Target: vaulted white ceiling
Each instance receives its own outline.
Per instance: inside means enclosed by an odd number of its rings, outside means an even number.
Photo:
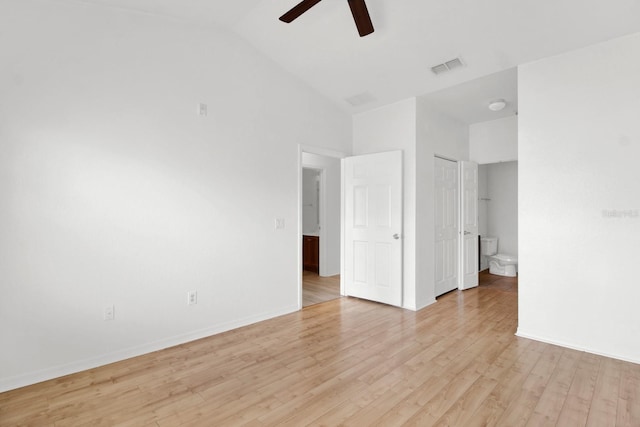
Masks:
[[[406,98],[431,93],[485,76],[513,68],[517,65],[640,31],[640,0],[366,0],[375,29],[374,33],[361,39],[358,35],[346,0],[324,0],[291,24],[282,23],[277,19],[300,0],[78,0],[82,2],[135,10],[207,24],[223,26],[240,35],[287,70],[310,85],[349,112],[355,113]],[[438,76],[431,72],[431,67],[456,57],[461,58],[466,66]],[[354,108],[346,99],[364,93],[372,101]],[[496,85],[495,81],[489,78],[490,85]]]

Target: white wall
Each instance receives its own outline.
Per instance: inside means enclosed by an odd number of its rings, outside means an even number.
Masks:
[[[351,127],[350,118],[260,54],[241,39],[222,30],[106,8],[39,0],[6,0],[0,7],[2,66],[0,70],[0,194],[0,391],[5,390],[175,344],[298,309],[298,205],[299,147],[301,143],[344,152],[350,151]],[[102,320],[103,307],[115,304],[115,321]],[[186,296],[189,290],[198,290],[198,305],[187,307]],[[200,101],[208,104],[208,117],[197,116],[195,109]],[[274,219],[285,218],[285,230],[275,230]]]
[[[416,98],[411,98],[381,108],[358,114],[353,116],[353,154],[358,155],[395,150],[403,150],[403,166],[404,170],[403,185],[404,196],[403,219],[403,308],[416,309],[416,204]]]
[[[320,170],[308,168],[304,167],[302,173],[302,233],[308,235],[318,235],[320,227],[319,196],[319,190]]]
[[[637,269],[640,246],[640,169],[637,164],[640,157],[640,99],[640,33],[521,66],[519,70],[519,252],[520,258],[519,293],[519,335],[620,358],[640,363],[640,312],[637,305],[640,298]]]
[[[418,188],[417,215],[417,260],[417,306],[420,308],[435,302],[435,217],[434,208],[435,192],[434,159],[435,155],[458,161],[463,160],[469,160],[469,139],[468,126],[438,111],[427,96],[419,99],[418,105],[417,157],[418,166],[417,177]]]
[[[495,120],[471,124],[469,127],[469,155],[471,160],[480,164],[496,163],[500,162],[513,161],[518,159],[518,120],[517,116],[513,116]]]
[[[320,268],[319,275],[324,276],[331,276],[340,274],[341,248],[340,234],[341,230],[341,162],[339,158],[303,152],[302,157],[303,165],[323,171],[321,177],[321,197],[324,203],[321,202],[321,217],[324,217],[324,221],[321,225],[320,236]]]
[[[482,201],[478,204],[486,206],[486,236],[499,237],[498,248],[499,253],[518,256],[518,165],[516,161],[485,165],[480,166],[486,168],[487,190],[487,197],[491,201]]]
[[[488,165],[479,165],[478,170],[478,196],[479,200],[478,205],[478,231],[481,236],[486,236],[488,235],[487,231],[488,201],[482,199],[488,199],[489,190],[487,184]]]
[[[355,115],[353,119],[354,145],[354,155],[386,151],[399,149],[404,151],[404,195],[403,298],[403,306],[408,309],[417,310],[435,302],[435,288],[434,265],[435,242],[434,193],[435,188],[434,171],[434,158],[436,154],[455,160],[468,160],[469,141],[468,126],[440,112],[430,104],[428,97],[418,99],[412,98],[384,107]]]

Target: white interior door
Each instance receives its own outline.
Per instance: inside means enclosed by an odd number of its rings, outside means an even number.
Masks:
[[[478,179],[478,167],[477,163],[471,162],[459,162],[460,167],[461,197],[461,225],[460,229],[461,239],[461,278],[460,289],[467,289],[478,286]]]
[[[367,299],[397,306],[402,305],[402,151],[380,153],[343,158],[344,196],[344,268],[343,277],[346,295]]]
[[[435,162],[435,244],[435,295],[438,296],[458,288],[458,260],[459,220],[458,209],[459,205],[458,186],[458,166],[457,162],[446,160],[436,157]]]

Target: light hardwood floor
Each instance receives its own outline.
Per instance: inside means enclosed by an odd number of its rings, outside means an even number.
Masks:
[[[340,276],[338,275],[327,277],[323,277],[315,273],[307,271],[303,271],[303,307],[304,307],[332,300],[340,297]]]
[[[0,426],[32,425],[37,426],[193,426],[262,425],[445,426],[640,426],[640,366],[513,336],[517,321],[517,286],[514,279],[498,279],[464,292],[455,291],[439,298],[437,303],[416,313],[353,298],[342,298],[309,307],[295,313],[155,353],[0,395]]]

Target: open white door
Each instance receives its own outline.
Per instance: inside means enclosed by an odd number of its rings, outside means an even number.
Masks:
[[[458,176],[459,174],[457,162],[435,157],[434,161],[435,173],[435,200],[434,204],[435,230],[435,293],[436,297],[458,288],[459,229],[460,225],[459,214]]]
[[[343,278],[346,295],[357,297],[397,306],[402,306],[402,151],[380,153],[343,158],[344,200],[344,269]]]
[[[461,225],[460,229],[461,239],[461,265],[460,284],[459,289],[467,289],[478,286],[478,186],[478,166],[476,162],[459,162],[460,167],[461,197]]]

